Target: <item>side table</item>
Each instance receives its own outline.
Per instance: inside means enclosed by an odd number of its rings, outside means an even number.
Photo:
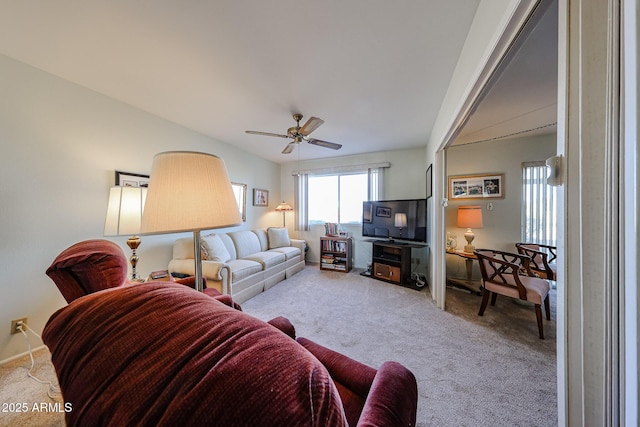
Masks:
[[[447,284],[454,286],[462,287],[478,295],[482,295],[482,286],[481,281],[472,280],[472,276],[473,260],[476,260],[478,258],[473,253],[458,250],[454,251],[448,251],[445,253],[456,255],[465,259],[466,273],[466,279],[453,278],[447,277]]]

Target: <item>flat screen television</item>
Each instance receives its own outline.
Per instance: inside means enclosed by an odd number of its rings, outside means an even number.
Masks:
[[[363,237],[368,237],[393,240],[395,239],[409,241],[426,242],[426,230],[427,224],[426,203],[426,199],[409,199],[405,200],[367,201],[363,202],[362,233]]]

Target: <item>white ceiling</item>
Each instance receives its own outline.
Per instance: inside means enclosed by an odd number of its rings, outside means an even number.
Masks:
[[[495,140],[520,135],[530,135],[556,132],[557,108],[558,28],[557,0],[546,0],[530,21],[494,77],[490,82],[479,104],[454,142],[456,145]]]
[[[287,140],[243,133],[246,129],[284,134],[293,123],[292,112],[318,117],[326,121],[312,136],[344,145],[339,152],[302,143],[299,155],[303,159],[425,146],[479,1],[459,0],[438,1],[406,0],[397,3],[386,0],[280,0],[152,1],[108,0],[85,2],[58,0],[54,2],[0,0],[0,53],[151,113],[279,163],[297,158],[297,154],[281,155]],[[495,119],[493,115],[469,123],[469,129],[489,128]],[[534,108],[547,108],[548,100],[538,99]],[[505,121],[511,108],[502,109],[498,120]],[[519,85],[509,79],[510,87]]]

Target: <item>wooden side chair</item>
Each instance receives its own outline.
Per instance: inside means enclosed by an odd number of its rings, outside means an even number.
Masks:
[[[546,318],[550,321],[550,308],[548,295],[550,286],[548,281],[534,276],[530,268],[531,257],[525,255],[494,250],[484,249],[479,249],[474,252],[478,259],[483,283],[483,296],[478,316],[483,315],[491,294],[491,305],[494,306],[498,294],[534,303],[540,340],[544,338],[541,306],[544,302]]]
[[[542,278],[549,280],[556,281],[556,247],[548,245],[532,243],[516,243],[516,246],[518,253],[529,256],[531,258],[530,267],[532,271]]]

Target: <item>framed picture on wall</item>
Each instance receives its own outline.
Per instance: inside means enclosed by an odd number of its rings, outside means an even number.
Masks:
[[[148,187],[149,183],[149,175],[145,175],[141,174],[125,172],[115,170],[115,186],[142,187]]]
[[[449,176],[449,199],[467,199],[490,198],[504,198],[504,174],[487,174],[483,175],[473,175]]]
[[[253,205],[256,206],[268,206],[269,198],[269,194],[268,190],[257,189],[253,189]]]
[[[432,164],[430,164],[426,172],[426,199],[428,199],[433,196],[432,195],[433,187],[432,181],[433,177],[432,168]]]

